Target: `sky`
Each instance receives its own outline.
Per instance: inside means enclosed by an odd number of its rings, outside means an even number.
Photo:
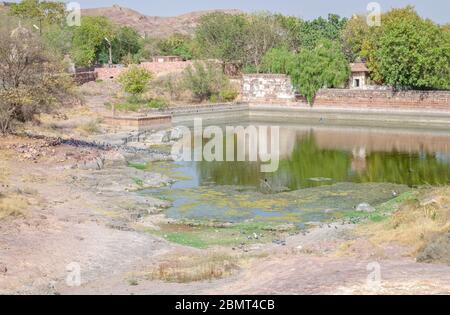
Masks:
[[[173,16],[194,11],[216,9],[239,9],[246,12],[264,11],[268,11],[297,16],[307,19],[311,19],[321,16],[325,16],[329,13],[336,13],[340,15],[349,17],[355,13],[362,13],[367,12],[366,8],[370,0],[188,0],[76,0],[72,0],[80,3],[82,8],[87,8],[109,6],[116,4],[136,10],[146,15],[159,16]],[[421,16],[431,19],[439,23],[450,23],[450,0],[377,0],[383,12],[387,11],[393,7],[403,7],[407,5],[414,5]]]

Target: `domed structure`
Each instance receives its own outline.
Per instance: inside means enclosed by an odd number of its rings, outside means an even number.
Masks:
[[[20,21],[18,27],[13,30],[10,35],[12,37],[10,38],[22,39],[26,39],[32,37],[32,33],[26,28],[21,25],[21,23]]]

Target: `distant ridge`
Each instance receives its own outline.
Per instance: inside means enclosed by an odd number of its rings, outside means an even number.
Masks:
[[[176,33],[192,35],[202,16],[212,12],[224,12],[234,14],[243,13],[238,10],[221,10],[197,11],[173,17],[167,17],[149,16],[142,14],[137,11],[124,7],[114,5],[111,7],[106,7],[87,9],[82,9],[82,16],[104,16],[108,18],[119,25],[133,27],[143,35],[151,37],[164,37]]]

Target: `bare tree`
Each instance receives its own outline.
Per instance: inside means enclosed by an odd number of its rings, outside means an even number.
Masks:
[[[33,119],[34,115],[48,110],[53,106],[61,102],[70,90],[72,80],[64,71],[63,65],[54,59],[47,51],[40,38],[19,24],[17,28],[11,30],[5,27],[0,30],[0,131],[4,133],[11,130],[15,121],[23,122]]]
[[[257,14],[249,15],[245,35],[245,48],[246,64],[252,66],[256,72],[259,72],[263,56],[271,49],[278,46],[282,43],[283,36],[283,31],[275,16],[268,13],[261,13]]]

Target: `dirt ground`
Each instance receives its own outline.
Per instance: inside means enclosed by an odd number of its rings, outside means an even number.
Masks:
[[[238,254],[229,248],[195,249],[170,243],[165,240],[135,228],[135,222],[144,216],[150,215],[159,220],[165,220],[158,212],[165,206],[163,201],[144,197],[135,192],[138,188],[131,178],[139,177],[147,187],[159,187],[170,183],[170,179],[160,174],[141,171],[126,166],[127,157],[117,150],[74,143],[14,136],[0,137],[0,200],[9,196],[10,214],[2,218],[0,211],[0,294],[450,294],[450,266],[442,264],[430,264],[418,263],[408,254],[410,250],[397,244],[375,245],[367,238],[354,233],[354,225],[337,223],[316,228],[309,233],[288,236],[283,244],[262,244],[249,249],[247,253],[238,253],[245,258],[233,272],[219,279],[182,283],[166,282],[146,277],[149,268],[158,267],[167,257],[204,255],[208,253],[225,251],[231,256]],[[81,276],[81,284],[69,281],[75,273]],[[94,168],[99,159],[102,164],[101,171]],[[98,94],[93,105],[98,106]]]

